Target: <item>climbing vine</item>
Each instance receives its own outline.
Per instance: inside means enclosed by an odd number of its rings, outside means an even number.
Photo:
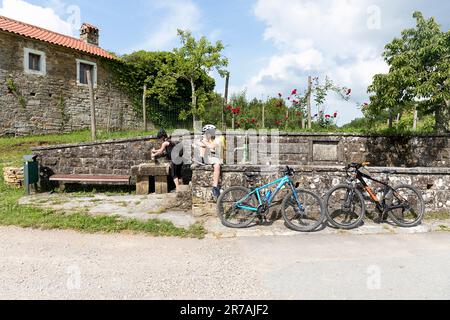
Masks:
[[[22,108],[25,108],[26,106],[26,101],[24,97],[20,92],[16,84],[13,79],[9,78],[6,82],[9,92],[15,96]]]

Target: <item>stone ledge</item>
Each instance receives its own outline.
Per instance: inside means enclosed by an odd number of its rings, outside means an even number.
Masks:
[[[116,144],[120,144],[134,142],[140,142],[155,139],[157,138],[153,136],[149,136],[147,137],[141,137],[133,138],[119,139],[100,141],[91,142],[87,142],[72,144],[55,145],[38,147],[31,148],[32,151],[42,151],[60,149],[64,149],[82,147],[86,147],[100,145]]]
[[[393,174],[409,174],[442,175],[450,175],[450,168],[443,168],[435,167],[431,168],[427,167],[415,167],[411,168],[401,167],[368,167],[368,170],[373,173],[383,173],[383,171],[388,170],[393,171]],[[222,172],[259,172],[274,173],[282,171],[287,166],[279,166],[275,167],[256,165],[224,165],[222,168]],[[344,166],[324,166],[302,165],[292,165],[291,167],[297,172],[345,172]],[[212,166],[197,166],[192,168],[192,170],[207,171],[213,171]]]

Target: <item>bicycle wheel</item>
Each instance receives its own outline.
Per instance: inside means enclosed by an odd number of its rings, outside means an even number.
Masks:
[[[421,192],[414,187],[409,185],[400,185],[394,189],[397,195],[394,194],[392,202],[389,206],[399,206],[404,205],[404,208],[395,209],[388,212],[390,218],[398,225],[402,227],[413,227],[419,225],[422,221],[425,211],[425,204]]]
[[[234,228],[243,228],[247,227],[254,221],[256,217],[256,213],[249,210],[245,210],[237,208],[235,204],[244,198],[251,193],[251,190],[244,187],[232,187],[228,189],[219,197],[217,205],[217,211],[220,219],[223,225],[227,227]],[[252,195],[241,204],[251,207],[257,208],[259,203],[257,199],[256,195]]]
[[[323,202],[319,196],[309,191],[303,190],[297,190],[298,197],[301,204],[300,208],[292,191],[286,196],[282,203],[282,215],[285,221],[290,228],[296,231],[305,232],[311,232],[318,228],[323,222],[325,218],[325,212]]]
[[[342,184],[335,187],[326,195],[325,200],[326,213],[328,221],[331,225],[339,229],[343,229],[347,230],[359,227],[365,216],[365,202],[363,196],[360,191],[349,185]]]

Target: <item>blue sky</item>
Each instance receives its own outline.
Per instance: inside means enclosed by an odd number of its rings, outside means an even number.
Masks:
[[[141,49],[154,51],[169,50],[178,45],[176,28],[191,29],[196,36],[206,36],[211,40],[222,40],[226,46],[225,55],[230,59],[231,83],[231,92],[246,91],[249,98],[274,96],[280,92],[287,94],[293,89],[305,91],[307,75],[323,77],[329,75],[336,83],[354,89],[351,102],[343,102],[331,95],[326,104],[328,113],[338,111],[340,125],[362,115],[356,105],[368,100],[366,91],[374,74],[388,71],[381,57],[384,45],[400,34],[400,30],[415,25],[411,14],[416,10],[422,11],[426,17],[434,16],[446,31],[450,29],[450,1],[442,0],[259,0],[229,0],[225,1],[205,0],[54,0],[0,0],[0,14],[77,37],[80,22],[89,22],[101,28],[100,44],[103,48],[122,54]],[[223,93],[223,80],[217,76],[217,91]]]

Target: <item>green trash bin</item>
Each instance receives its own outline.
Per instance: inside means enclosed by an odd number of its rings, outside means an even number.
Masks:
[[[38,166],[37,157],[36,155],[27,155],[23,157],[24,163],[24,182],[26,190],[27,195],[30,195],[30,185],[35,185],[35,189],[39,179],[39,170]]]

